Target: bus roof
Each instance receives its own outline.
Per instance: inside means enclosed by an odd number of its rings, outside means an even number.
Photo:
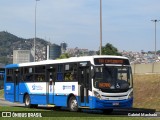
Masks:
[[[92,64],[95,57],[96,58],[115,58],[128,59],[127,57],[119,56],[104,55],[97,55],[93,56],[88,56],[76,57],[72,57],[65,59],[50,60],[47,60],[36,62],[20,63],[18,64],[10,64],[5,67],[8,68],[13,68],[27,66],[43,65],[50,64],[66,63],[72,62],[91,61]]]
[[[16,68],[20,65],[16,64],[9,64],[4,67],[6,68]]]

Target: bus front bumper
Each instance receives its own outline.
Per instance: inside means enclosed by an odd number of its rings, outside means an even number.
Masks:
[[[94,103],[93,101],[93,107],[96,109],[105,109],[112,108],[110,109],[119,108],[132,108],[133,102],[133,98],[122,100],[101,100],[97,98],[93,98]]]

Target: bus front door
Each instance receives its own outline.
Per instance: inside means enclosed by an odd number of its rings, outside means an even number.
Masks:
[[[54,87],[55,81],[54,83],[55,79],[55,76],[54,78],[55,73],[55,69],[54,68],[50,66],[49,70],[48,68],[47,71],[46,75],[47,73],[46,77],[48,77],[46,79],[48,80],[47,85],[47,92],[46,90],[47,94],[47,103],[52,105],[53,103],[54,105]]]
[[[14,101],[17,102],[19,101],[19,73],[18,69],[15,69],[14,72],[13,76],[14,84]]]
[[[83,109],[83,107],[88,107],[89,105],[89,67],[80,67],[79,76],[80,76],[79,81],[79,98],[78,103],[79,101],[79,107],[80,105]]]

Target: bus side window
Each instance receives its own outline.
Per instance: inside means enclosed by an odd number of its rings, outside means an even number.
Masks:
[[[77,80],[77,63],[69,63],[65,64],[65,71],[64,75],[65,81],[73,81]]]
[[[26,81],[33,81],[33,75],[31,74],[27,74],[25,80]]]
[[[23,74],[23,68],[20,68],[19,81],[24,81]]]
[[[13,81],[12,76],[7,76],[7,82],[12,82]]]
[[[57,80],[59,81],[63,81],[63,74],[61,73],[57,73]]]
[[[65,73],[64,75],[65,77],[64,76],[65,81],[70,80],[72,80],[72,76],[71,73],[67,72],[69,73]]]
[[[21,81],[25,81],[25,77],[22,73],[21,77]]]
[[[13,77],[12,79],[13,73],[13,69],[7,69],[7,77],[6,81],[9,82],[13,82]]]
[[[34,72],[35,77],[35,81],[38,82],[44,82],[45,80],[45,66],[43,65],[38,65],[40,66],[35,66],[35,74]]]
[[[57,70],[57,81],[63,81],[63,65],[57,65],[58,69]]]
[[[41,82],[45,81],[45,77],[42,73],[42,75],[35,75],[35,81],[40,82]]]

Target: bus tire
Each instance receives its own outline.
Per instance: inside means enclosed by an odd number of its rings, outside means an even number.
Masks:
[[[25,107],[30,108],[32,107],[30,97],[27,93],[27,95],[25,95],[25,100],[24,98],[25,106]]]
[[[77,112],[78,110],[78,103],[75,97],[73,96],[71,96],[69,100],[69,111],[73,112]]]

